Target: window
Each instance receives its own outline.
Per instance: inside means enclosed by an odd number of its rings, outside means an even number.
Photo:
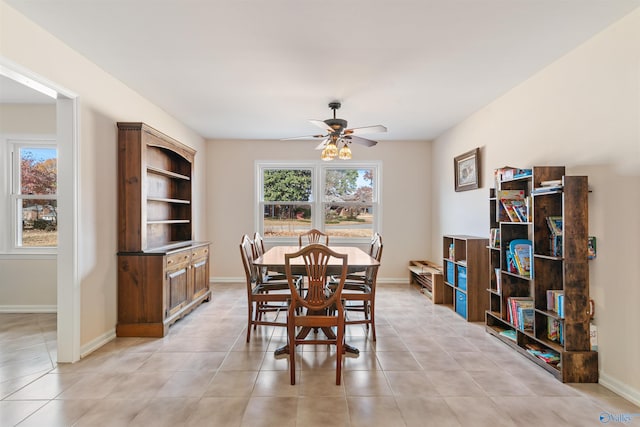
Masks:
[[[56,248],[57,243],[57,149],[55,145],[50,143],[34,142],[32,143],[17,143],[9,144],[11,164],[10,207],[11,211],[9,215],[13,227],[11,247],[15,249]]]
[[[323,163],[291,164],[257,163],[258,203],[257,228],[266,239],[291,239],[314,227],[332,236],[333,240],[369,241],[374,231],[379,231],[380,210],[378,205],[379,179],[381,166],[377,163],[342,163],[330,166]]]

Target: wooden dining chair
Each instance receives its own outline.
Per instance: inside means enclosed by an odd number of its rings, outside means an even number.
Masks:
[[[348,255],[335,252],[325,245],[315,243],[304,247],[297,252],[285,255],[285,269],[292,298],[287,315],[288,342],[289,352],[289,366],[292,386],[295,384],[295,357],[297,345],[327,345],[336,345],[336,385],[340,385],[344,342],[344,312],[341,299],[341,294],[348,268]],[[295,277],[292,273],[291,260],[300,257],[304,263],[307,281],[304,292],[295,284]],[[327,288],[329,276],[328,263],[331,258],[341,259],[340,275],[332,292]],[[313,339],[304,339],[312,328],[319,328],[325,330],[326,340],[315,335]],[[297,336],[295,331],[299,327],[303,328]]]
[[[345,281],[342,294],[342,298],[345,302],[344,308],[347,314],[345,325],[360,324],[365,324],[367,329],[371,328],[372,336],[372,340],[376,342],[375,317],[375,300],[377,275],[379,266],[373,266],[367,268],[363,274],[349,274]],[[383,249],[382,237],[376,232],[372,240],[369,255],[380,263]],[[358,312],[362,313],[363,318],[350,318],[348,312]],[[331,285],[332,289],[336,285],[334,280]]]
[[[371,257],[376,258],[376,251],[378,250],[378,246],[382,244],[382,239],[381,235],[377,232],[375,232],[372,237],[369,243],[368,253]],[[353,279],[356,280],[362,280],[366,273],[366,269],[363,270],[350,272],[347,276],[347,280]]]
[[[279,326],[286,327],[287,325],[286,320],[277,321],[278,314],[282,310],[286,310],[286,303],[290,300],[291,296],[289,289],[289,285],[287,280],[265,280],[261,275],[258,268],[254,263],[254,245],[251,239],[246,234],[241,238],[240,251],[245,272],[246,280],[248,311],[247,334],[245,341],[250,342],[251,328],[256,329],[257,325]],[[273,312],[277,313],[274,320],[265,320],[265,313]],[[294,279],[294,282],[299,282],[300,278]]]
[[[286,280],[286,276],[284,272],[270,271],[265,267],[259,267],[258,271],[260,275],[260,280],[265,281],[282,280]],[[265,251],[264,242],[263,238],[259,232],[255,232],[253,238],[253,242],[254,256],[256,259],[263,255]]]
[[[320,244],[329,245],[329,236],[326,234],[316,229],[312,229],[307,232],[303,233],[298,236],[299,244],[300,247],[307,244],[322,243]]]

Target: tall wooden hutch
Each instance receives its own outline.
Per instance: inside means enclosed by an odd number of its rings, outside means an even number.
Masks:
[[[115,333],[120,336],[162,337],[166,334],[170,325],[210,298],[209,279],[209,242],[197,242],[192,240],[192,178],[195,153],[193,149],[142,123],[123,123],[118,124],[118,322]]]

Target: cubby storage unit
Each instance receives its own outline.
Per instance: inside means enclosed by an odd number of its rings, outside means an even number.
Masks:
[[[192,176],[195,151],[187,146],[142,123],[118,123],[118,322],[115,333],[119,336],[142,336],[161,337],[165,335],[170,325],[210,297],[209,282],[209,242],[196,242],[192,240]]]
[[[444,235],[443,240],[443,268],[444,276],[443,303],[447,305],[468,321],[483,321],[485,310],[487,310],[487,301],[485,292],[488,286],[488,280],[486,272],[488,268],[488,255],[486,250],[488,239],[479,237],[462,235]]]
[[[430,261],[424,260],[412,260],[409,262],[410,284],[420,285],[424,293],[431,298],[434,304],[442,304],[444,301],[444,291],[442,267]]]
[[[508,345],[564,382],[598,382],[598,358],[596,352],[591,351],[589,333],[589,282],[587,248],[588,244],[588,179],[584,176],[566,176],[564,167],[533,167],[531,175],[505,180],[497,180],[497,189],[491,189],[489,194],[491,236],[499,235],[498,239],[491,238],[488,250],[489,262],[488,309],[486,313],[486,330]],[[511,271],[508,262],[509,243],[516,239],[529,240],[531,244],[530,272]],[[501,201],[502,190],[522,190],[527,208],[524,220],[515,221],[508,216]],[[553,238],[548,222],[550,217],[562,222],[561,252],[558,251],[558,240]],[[533,315],[529,323],[523,321],[525,309],[513,310],[523,299],[532,307],[526,309]],[[553,304],[561,293],[562,311]]]

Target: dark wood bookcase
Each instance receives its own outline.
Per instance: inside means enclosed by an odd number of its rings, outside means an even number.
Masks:
[[[486,250],[488,239],[480,237],[464,235],[445,235],[442,240],[443,244],[443,304],[449,305],[457,313],[468,321],[483,321],[487,305],[486,292],[488,279],[486,273],[488,266],[488,255]]]
[[[210,297],[209,282],[209,243],[192,241],[192,184],[193,162],[196,154],[194,150],[143,123],[121,123],[118,124],[118,319],[116,330],[117,336],[165,336],[170,325]]]
[[[489,307],[486,313],[486,330],[508,345],[564,382],[598,382],[598,361],[597,352],[591,351],[589,331],[590,318],[589,307],[588,237],[588,178],[584,176],[566,176],[564,167],[533,167],[531,175],[499,181],[496,189],[490,189],[490,228],[499,230],[499,240],[488,247],[489,261]],[[510,240],[527,239],[532,242],[531,272],[528,276],[509,271],[507,267],[507,254]],[[527,221],[513,221],[507,216],[499,199],[499,190],[522,190],[528,199],[529,213]],[[516,328],[508,314],[508,301],[510,297],[527,297],[533,300],[533,323],[531,328],[525,329]],[[554,251],[552,235],[547,222],[547,217],[561,217],[563,226],[561,252]],[[564,316],[547,308],[547,291],[562,291],[564,295]],[[544,352],[555,352],[560,358],[559,363],[549,363],[534,354],[531,349],[540,349]],[[561,327],[564,340],[550,339],[550,324]],[[543,190],[541,184],[545,181],[561,181],[556,188]]]

